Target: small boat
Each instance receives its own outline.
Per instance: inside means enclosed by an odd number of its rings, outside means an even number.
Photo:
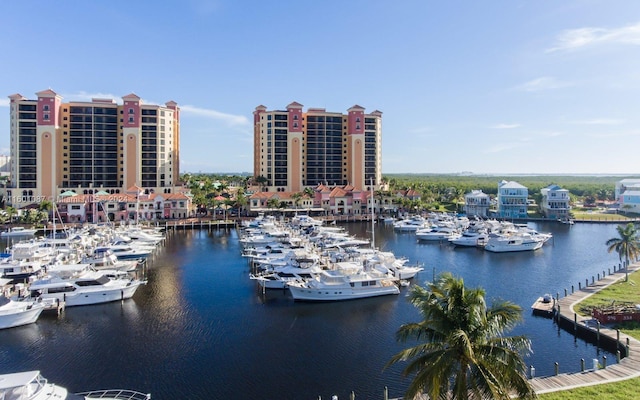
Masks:
[[[30,324],[35,322],[43,311],[45,306],[41,303],[34,301],[16,301],[0,295],[0,329],[5,329]],[[0,395],[0,400],[5,398]],[[11,396],[9,399],[13,399]],[[1,380],[0,385],[2,385]]]
[[[17,237],[30,236],[34,236],[37,231],[37,229],[29,229],[22,227],[19,226],[11,228],[8,231],[0,232],[0,237]]]
[[[516,233],[514,234],[500,235],[494,234],[490,234],[485,246],[484,249],[491,252],[507,252],[530,251],[534,251],[540,249],[543,245],[545,240],[534,238],[530,233]]]
[[[101,390],[85,392],[74,394],[69,393],[67,389],[61,386],[48,382],[48,380],[42,376],[39,370],[0,374],[0,399],[13,400],[89,400],[97,399],[108,400],[147,400],[151,399],[151,395],[129,390]]]

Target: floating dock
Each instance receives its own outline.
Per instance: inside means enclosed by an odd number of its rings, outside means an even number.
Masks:
[[[547,295],[539,297],[531,306],[532,310],[532,314],[552,318],[556,312],[556,300],[552,297]]]

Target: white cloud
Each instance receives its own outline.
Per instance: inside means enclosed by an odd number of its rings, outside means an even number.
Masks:
[[[8,107],[10,103],[9,104],[9,99],[4,99],[0,98],[0,107]]]
[[[536,92],[545,90],[549,90],[572,86],[573,84],[568,82],[564,82],[560,81],[553,77],[541,77],[524,83],[515,87],[516,90],[520,90],[530,92]]]
[[[619,125],[625,123],[626,121],[622,119],[596,118],[598,119],[582,120],[572,122],[575,124],[588,125]]]
[[[613,29],[588,27],[568,30],[564,31],[557,36],[555,45],[545,51],[552,52],[567,50],[573,50],[593,45],[608,43],[616,43],[636,45],[640,45],[640,23],[637,24]]]
[[[510,143],[499,143],[488,147],[484,149],[483,153],[491,153],[489,154],[495,153],[506,152],[516,148],[519,148],[525,146],[526,142],[512,142]]]
[[[490,126],[490,128],[495,129],[512,129],[517,128],[521,126],[521,124],[515,123],[509,124],[505,123],[501,123],[496,125]]]
[[[245,117],[247,116],[228,114],[224,113],[214,110],[206,109],[193,106],[189,105],[180,106],[180,108],[183,113],[189,113],[204,117],[213,119],[223,121],[231,125],[249,125],[249,120]]]

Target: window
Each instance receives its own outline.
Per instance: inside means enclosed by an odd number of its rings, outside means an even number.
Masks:
[[[44,105],[43,107],[43,111],[50,111],[50,109],[49,105]]]
[[[129,108],[128,111],[129,114],[133,114],[134,113],[134,109],[133,108]]]

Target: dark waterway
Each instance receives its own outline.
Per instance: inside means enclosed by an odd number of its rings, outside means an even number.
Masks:
[[[249,278],[249,266],[241,254],[236,231],[194,231],[171,233],[164,247],[150,260],[146,273],[149,283],[140,289],[131,300],[101,305],[68,308],[61,317],[45,314],[33,325],[0,331],[0,374],[38,368],[46,378],[73,391],[109,388],[127,388],[152,393],[152,399],[306,399],[329,398],[334,394],[345,400],[353,390],[358,399],[382,398],[383,388],[388,385],[390,397],[401,397],[410,380],[401,376],[402,365],[384,368],[387,361],[404,346],[395,341],[395,332],[401,324],[419,320],[419,314],[407,301],[405,287],[400,295],[335,303],[295,303],[286,291],[267,292],[265,296]],[[609,365],[616,357],[559,329],[551,320],[530,315],[530,305],[543,293],[561,294],[618,263],[617,255],[607,253],[604,241],[617,235],[614,224],[531,224],[538,231],[552,232],[555,237],[536,252],[495,254],[472,248],[455,248],[434,243],[417,243],[413,234],[396,232],[381,224],[376,227],[376,242],[379,247],[423,264],[426,269],[415,278],[420,283],[431,280],[434,274],[448,270],[463,278],[467,286],[485,288],[487,299],[501,298],[515,302],[524,308],[524,322],[509,334],[524,334],[532,340],[534,354],[526,359],[527,365],[535,365],[537,376],[554,374],[554,361],[559,363],[561,372],[579,371],[581,358],[589,360],[607,355]],[[366,222],[347,225],[351,231],[362,237],[370,237],[370,226]]]

